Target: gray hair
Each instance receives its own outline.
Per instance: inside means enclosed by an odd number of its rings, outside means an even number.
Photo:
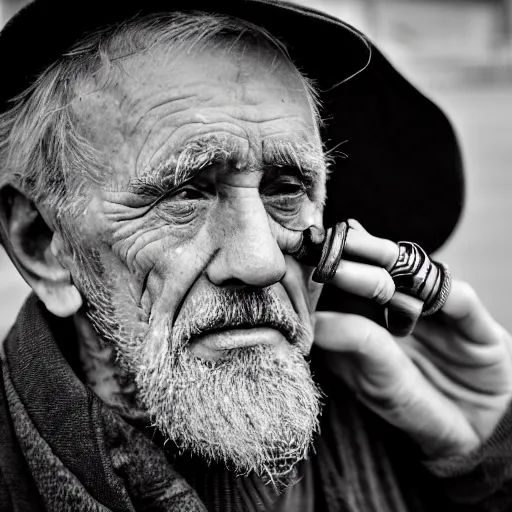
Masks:
[[[176,13],[169,14],[155,14],[130,20],[121,25],[105,28],[87,36],[40,75],[33,85],[12,101],[13,107],[0,115],[0,190],[8,184],[18,188],[37,204],[51,208],[56,224],[64,212],[72,213],[78,202],[66,200],[72,194],[76,197],[88,197],[80,192],[88,181],[84,177],[100,183],[106,167],[100,156],[77,128],[77,115],[70,106],[76,96],[79,85],[92,78],[97,82],[104,78],[103,87],[117,74],[122,73],[122,59],[143,53],[157,47],[172,51],[182,50],[189,54],[205,48],[223,47],[229,50],[255,44],[269,48],[297,69],[292,63],[284,45],[264,29],[244,20],[226,16],[199,12]],[[312,80],[296,70],[306,91],[313,112],[319,122],[319,102]]]

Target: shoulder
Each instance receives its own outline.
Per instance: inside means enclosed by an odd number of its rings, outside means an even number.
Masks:
[[[35,504],[37,493],[35,485],[16,437],[9,409],[5,388],[3,370],[5,362],[4,353],[0,350],[0,465],[0,512],[38,512],[41,508]]]
[[[2,369],[3,361],[0,367],[0,512],[8,512],[15,510],[9,483],[14,476],[12,470],[15,466],[17,457],[13,452],[12,445],[14,441],[11,420],[8,411],[7,401],[5,391]]]

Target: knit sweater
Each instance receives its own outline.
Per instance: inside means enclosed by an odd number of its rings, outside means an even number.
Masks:
[[[131,425],[109,408],[84,385],[73,370],[76,362],[76,335],[71,321],[54,318],[35,297],[30,296],[3,346],[2,363],[3,375],[0,381],[0,512],[79,511],[173,511],[309,511],[316,510],[356,512],[503,511],[512,509],[512,413],[507,413],[488,442],[471,455],[433,462],[422,461],[421,454],[404,435],[361,406],[348,390],[322,366],[322,352],[314,351],[311,360],[314,373],[326,396],[321,422],[321,433],[316,437],[310,458],[299,464],[296,483],[280,496],[253,475],[238,477],[219,465],[208,465],[192,456],[180,458],[170,455],[154,433]]]

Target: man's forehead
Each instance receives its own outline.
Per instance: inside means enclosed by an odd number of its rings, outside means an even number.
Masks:
[[[266,48],[248,48],[244,52],[206,48],[196,53],[168,52],[163,49],[155,48],[138,55],[130,56],[111,66],[106,66],[83,81],[77,88],[76,98],[73,105],[81,123],[89,123],[100,116],[101,122],[111,119],[118,125],[122,120],[126,123],[136,123],[162,102],[185,99],[194,96],[199,100],[213,97],[219,88],[225,93],[232,93],[230,99],[233,103],[240,99],[237,95],[243,94],[246,101],[256,103],[266,97],[271,98],[278,94],[292,104],[307,103],[307,92],[298,72],[283,56]]]
[[[279,56],[254,50],[241,56],[236,53],[206,50],[190,56],[168,54],[160,50],[155,50],[127,59],[109,76],[104,72],[97,75],[93,83],[85,84],[73,105],[83,134],[104,156],[113,167],[122,169],[127,178],[167,166],[170,159],[175,162],[199,148],[212,151],[212,143],[218,157],[223,153],[230,156],[220,160],[252,164],[246,160],[275,160],[281,151],[282,161],[294,155],[305,169],[316,167],[321,153],[321,146],[312,109],[304,86],[296,70],[286,63],[279,63]]]

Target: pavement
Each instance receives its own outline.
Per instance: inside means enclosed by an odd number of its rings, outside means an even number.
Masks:
[[[512,332],[512,307],[509,303],[512,283],[512,85],[495,85],[491,84],[466,85],[430,89],[423,87],[434,100],[442,106],[452,120],[460,137],[465,157],[467,173],[467,204],[463,218],[455,234],[438,254],[438,258],[449,264],[455,277],[470,282],[479,294],[484,303],[499,322]],[[28,287],[17,274],[4,253],[0,251],[0,338],[7,331],[28,291]]]

